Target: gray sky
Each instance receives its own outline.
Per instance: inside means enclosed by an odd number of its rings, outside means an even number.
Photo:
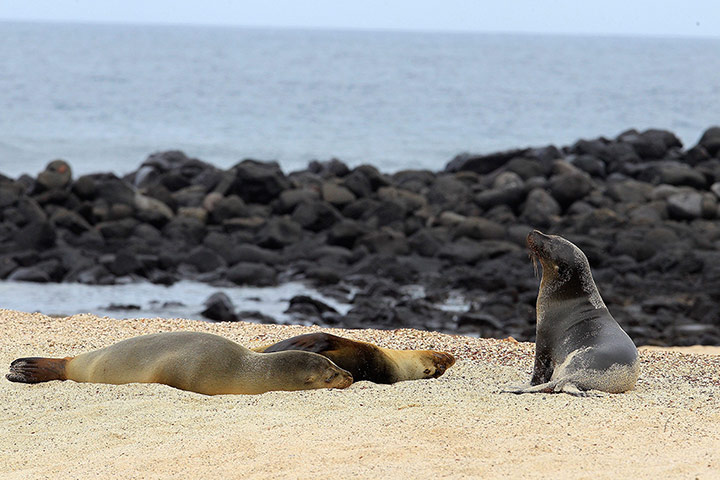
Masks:
[[[0,19],[97,22],[195,24],[288,27],[497,32],[525,32],[682,36],[720,36],[720,0],[508,0],[504,1],[458,0],[365,0],[352,2],[339,0],[25,0],[1,0],[0,5]]]

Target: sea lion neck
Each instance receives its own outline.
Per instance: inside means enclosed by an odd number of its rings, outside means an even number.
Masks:
[[[583,280],[588,274],[581,270],[575,268],[561,267],[559,268],[555,265],[547,265],[543,264],[542,275],[539,290],[539,298],[542,297],[558,300],[562,300],[583,297],[593,294],[596,290],[594,282],[589,283]]]
[[[551,299],[547,299],[541,304],[539,300],[537,306],[537,328],[547,328],[556,329],[560,327],[567,328],[574,323],[580,322],[588,318],[596,317],[600,311],[587,296],[580,296],[561,299],[555,298]],[[601,309],[608,311],[604,307]]]

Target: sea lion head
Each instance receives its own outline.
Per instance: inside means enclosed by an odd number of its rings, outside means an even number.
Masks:
[[[541,295],[546,297],[565,298],[584,296],[590,296],[593,304],[598,308],[604,305],[595,285],[587,258],[579,248],[569,241],[559,236],[553,235],[546,235],[536,229],[527,235],[527,245],[534,264],[538,259],[542,266]]]
[[[389,381],[381,383],[393,383],[399,381],[424,379],[437,378],[444,374],[446,370],[452,366],[455,362],[454,356],[448,353],[431,350],[409,350],[379,349],[382,353],[384,358],[387,358],[392,366],[393,378]]]
[[[437,378],[444,374],[447,369],[454,365],[455,361],[454,356],[448,353],[444,352],[437,352],[433,351],[430,358],[432,363],[432,368],[427,368],[425,371],[429,376],[425,378]]]
[[[419,361],[418,373],[415,377],[427,379],[432,378],[437,378],[444,374],[447,369],[454,365],[455,361],[454,356],[449,353],[429,350],[424,351],[414,351]]]
[[[285,352],[279,352],[272,355],[283,355],[290,366],[294,364],[294,368],[285,369],[287,373],[295,376],[295,383],[304,389],[327,388],[348,388],[353,382],[353,377],[351,373],[337,366],[334,362],[323,356],[315,353],[299,351],[289,351]]]

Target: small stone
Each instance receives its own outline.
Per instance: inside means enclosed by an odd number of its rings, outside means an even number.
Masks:
[[[323,182],[321,191],[323,200],[335,206],[341,207],[355,201],[356,197],[349,189],[333,182]]]
[[[686,192],[671,195],[667,198],[668,212],[671,218],[682,220],[691,220],[701,218],[703,214],[703,198],[701,194],[696,192]]]
[[[235,307],[231,299],[223,292],[216,292],[206,299],[204,303],[206,308],[201,312],[201,315],[211,320],[218,321],[237,321],[238,317],[235,313]]]
[[[226,275],[227,279],[237,284],[241,285],[270,286],[276,284],[276,273],[273,268],[260,263],[240,262],[228,270]]]

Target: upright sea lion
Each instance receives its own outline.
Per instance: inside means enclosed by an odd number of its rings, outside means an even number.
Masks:
[[[257,394],[275,390],[289,391],[324,388],[346,388],[354,381],[350,373],[338,367],[322,355],[306,352],[283,352],[267,355],[256,353],[228,339],[212,334],[197,332],[171,332],[146,335],[127,339],[107,347],[73,357],[59,358],[21,358],[12,362],[6,378],[13,382],[35,383],[54,380],[116,384],[137,383],[161,383],[177,388],[208,395],[225,394]]]
[[[256,351],[268,353],[292,350],[299,350],[317,353],[326,357],[352,374],[355,381],[366,380],[377,383],[391,384],[399,381],[432,378],[437,378],[456,362],[450,353],[427,350],[399,350],[384,348],[366,342],[356,341],[326,333],[319,332],[293,337],[267,347],[259,347]]]
[[[599,293],[593,279],[587,258],[579,248],[562,237],[546,235],[536,230],[528,235],[527,242],[533,262],[539,260],[542,266],[542,276],[536,305],[537,315],[535,362],[530,384],[505,390],[512,393],[563,392],[582,395],[584,390],[597,390],[612,393],[620,393],[633,389],[639,374],[638,352],[632,340],[610,314]]]

